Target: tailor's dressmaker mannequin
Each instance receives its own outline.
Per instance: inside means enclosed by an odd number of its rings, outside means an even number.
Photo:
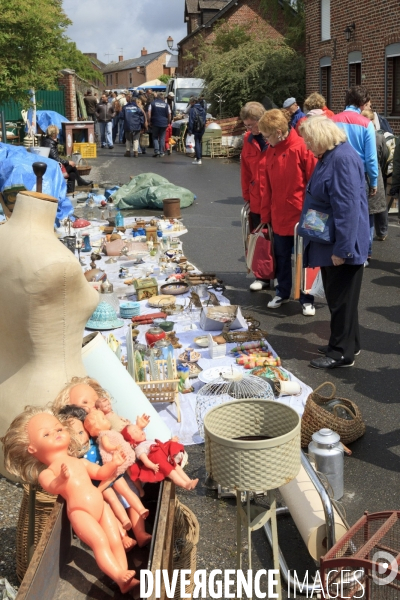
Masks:
[[[81,356],[82,337],[85,325],[98,303],[98,293],[88,285],[78,261],[54,234],[54,224],[58,201],[50,196],[33,192],[23,192],[18,195],[13,214],[9,221],[0,228],[0,436],[4,435],[7,428],[16,415],[20,413],[27,404],[42,405],[53,400],[64,385],[74,376],[86,376]],[[2,454],[0,460],[0,471],[5,475]]]

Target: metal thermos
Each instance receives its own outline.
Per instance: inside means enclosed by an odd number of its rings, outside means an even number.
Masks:
[[[310,460],[315,463],[316,470],[324,474],[332,488],[335,500],[339,499],[343,496],[344,490],[343,476],[344,466],[344,451],[338,434],[329,429],[324,428],[312,435],[312,440],[308,447],[308,451]]]

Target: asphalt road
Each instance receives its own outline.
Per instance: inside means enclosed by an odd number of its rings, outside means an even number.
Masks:
[[[116,145],[113,150],[97,150],[100,155],[92,172],[98,182],[127,183],[130,176],[145,172],[154,172],[164,176],[174,183],[190,189],[198,196],[193,206],[183,211],[183,219],[190,232],[183,238],[185,255],[204,271],[215,271],[225,282],[231,302],[249,309],[269,333],[268,339],[281,358],[284,366],[313,388],[328,380],[336,384],[338,397],[348,398],[358,403],[367,425],[366,435],[351,445],[353,455],[345,458],[345,493],[342,503],[351,525],[367,510],[372,512],[400,508],[400,488],[398,481],[400,466],[399,350],[400,332],[399,288],[400,284],[400,229],[395,218],[391,218],[388,239],[384,242],[374,242],[372,259],[369,267],[365,269],[359,312],[362,341],[362,350],[354,368],[321,371],[310,368],[307,363],[316,355],[316,346],[327,343],[329,335],[329,314],[325,301],[318,302],[315,317],[304,317],[297,302],[293,301],[273,312],[265,307],[272,296],[269,291],[254,293],[247,291],[250,280],[246,277],[241,234],[240,213],[243,202],[240,191],[240,173],[238,161],[203,159],[203,166],[192,165],[190,159],[180,154],[154,159],[149,155],[135,159],[123,157],[124,147]],[[195,493],[180,492],[181,500],[193,509],[200,522],[201,536],[198,548],[198,568],[235,568],[235,509],[232,499],[219,499],[200,484]],[[289,519],[283,519],[280,528],[280,544],[285,550],[290,568],[300,570],[312,567],[296,529]],[[263,532],[254,533],[254,569],[271,568],[270,553]],[[189,472],[204,481],[204,448],[200,446],[188,447],[190,459]]]

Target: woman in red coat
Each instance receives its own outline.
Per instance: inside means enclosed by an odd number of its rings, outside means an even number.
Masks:
[[[245,201],[250,203],[250,227],[252,231],[257,228],[261,221],[260,215],[261,205],[261,198],[265,185],[265,166],[266,152],[268,145],[259,130],[258,123],[260,119],[266,111],[263,105],[257,102],[249,102],[241,109],[240,116],[245,126],[247,131],[244,137],[243,148],[241,154],[241,176],[242,194]],[[269,287],[269,281],[265,281],[256,279],[250,286],[250,290],[257,291]]]
[[[282,112],[276,108],[265,113],[259,122],[259,128],[269,145],[265,165],[265,187],[261,205],[261,222],[271,224],[274,234],[274,249],[276,265],[276,278],[278,283],[275,298],[268,303],[268,308],[275,309],[280,307],[284,303],[289,301],[292,285],[292,272],[291,257],[294,240],[294,229],[299,220],[305,196],[306,187],[314,169],[317,160],[307,148],[303,140],[293,128],[289,129],[288,123]],[[303,315],[312,316],[316,313],[313,304],[313,297],[302,293],[300,301],[303,306]]]

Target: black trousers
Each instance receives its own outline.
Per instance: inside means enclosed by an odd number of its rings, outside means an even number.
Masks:
[[[350,265],[344,264],[339,266],[321,267],[322,280],[329,309],[331,314],[329,349],[326,356],[338,360],[343,358],[345,362],[353,363],[354,353],[360,350],[360,339],[358,317],[358,305],[364,269],[364,265]]]

